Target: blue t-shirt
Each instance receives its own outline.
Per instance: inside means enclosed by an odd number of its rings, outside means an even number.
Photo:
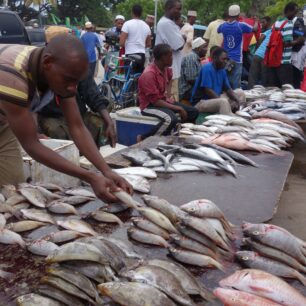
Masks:
[[[82,41],[87,53],[88,57],[89,63],[93,63],[94,62],[97,60],[96,53],[96,47],[102,48],[101,47],[97,34],[93,32],[87,32],[81,36],[81,41]]]
[[[243,33],[251,33],[253,30],[253,28],[247,24],[242,22],[235,21],[233,22],[226,22],[220,25],[217,30],[218,33],[222,33],[224,38],[224,48],[228,53],[229,58],[234,61],[242,64],[243,37]]]
[[[219,97],[225,89],[225,91],[231,88],[225,69],[216,69],[211,62],[202,66],[201,70],[197,78],[194,86],[192,92],[192,104],[196,104],[203,99],[209,99],[204,93],[203,89],[208,88],[213,90]]]
[[[263,59],[264,59],[265,54],[267,46],[269,42],[272,30],[270,29],[269,29],[262,34],[266,36],[258,48],[255,53],[255,55]]]

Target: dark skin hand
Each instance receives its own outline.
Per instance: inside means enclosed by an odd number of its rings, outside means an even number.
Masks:
[[[239,110],[240,103],[238,98],[232,89],[228,89],[226,92],[226,93],[230,99],[231,101],[231,107],[233,112],[235,112]]]
[[[154,106],[158,107],[162,107],[170,109],[174,111],[176,111],[180,114],[182,121],[186,121],[188,117],[187,113],[182,107],[168,103],[162,100],[159,100],[154,103]]]
[[[107,110],[106,109],[102,109],[99,113],[104,122],[105,125],[104,136],[109,140],[111,147],[115,148],[117,140],[117,138],[115,130],[114,125],[110,116]]]

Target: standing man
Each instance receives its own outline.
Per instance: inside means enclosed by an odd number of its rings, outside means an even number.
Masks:
[[[238,110],[241,103],[245,103],[245,95],[241,89],[238,89],[234,92],[231,88],[225,69],[227,58],[227,53],[223,48],[219,47],[214,50],[212,57],[213,61],[202,66],[201,70],[192,92],[192,102],[198,110],[200,112],[218,113],[222,114],[229,115]]]
[[[284,13],[285,17],[280,19],[275,22],[272,28],[272,34],[273,32],[273,28],[280,29],[278,28],[282,27],[281,33],[283,38],[284,48],[282,54],[281,64],[277,67],[268,67],[268,80],[267,85],[280,87],[285,84],[293,84],[293,70],[291,62],[292,58],[292,47],[297,46],[305,42],[305,36],[300,36],[293,40],[293,20],[296,15],[298,11],[298,7],[296,3],[291,2],[286,5],[284,9]]]
[[[209,24],[205,33],[203,37],[206,41],[208,44],[208,51],[206,57],[209,58],[210,56],[210,49],[215,46],[220,47],[222,46],[223,42],[223,34],[217,31],[220,25],[224,23],[227,20],[228,16],[228,12],[224,12],[223,15],[223,19],[218,19],[209,23]]]
[[[267,69],[264,63],[264,58],[267,46],[269,42],[271,34],[271,18],[268,16],[264,16],[261,21],[261,27],[263,32],[260,37],[257,43],[257,47],[258,46],[253,58],[250,69],[248,79],[248,89],[252,89],[259,81],[265,87],[267,83]]]
[[[173,62],[172,67],[173,73],[171,85],[171,95],[177,102],[179,99],[179,95],[178,82],[180,75],[181,64],[182,58],[182,50],[186,41],[180,31],[180,29],[176,22],[181,16],[182,4],[180,0],[167,0],[165,4],[165,14],[159,21],[157,25],[156,41],[155,45],[162,44],[168,44],[172,48],[173,54]]]
[[[111,28],[105,33],[106,41],[105,48],[108,49],[109,52],[119,52],[120,47],[119,42],[122,28],[125,21],[125,17],[122,15],[117,15],[115,18],[114,25],[115,26]]]
[[[159,122],[153,130],[145,135],[138,135],[137,140],[138,142],[152,135],[169,135],[176,126],[179,120],[177,115],[179,115],[181,122],[193,122],[197,119],[198,111],[193,107],[179,103],[171,98],[168,93],[169,86],[172,76],[172,71],[170,68],[172,64],[172,48],[166,44],[157,44],[153,50],[154,62],[148,66],[140,77],[138,82],[139,90],[139,98],[140,108],[143,116],[149,116],[158,118]]]
[[[97,35],[94,31],[94,28],[92,23],[88,21],[85,24],[86,33],[81,36],[81,40],[86,50],[88,56],[89,66],[88,77],[94,77],[97,59],[96,52],[96,48],[98,52],[98,57],[101,61],[102,55],[102,47],[100,43],[99,39]]]
[[[188,54],[183,57],[181,68],[181,76],[179,81],[180,97],[180,101],[183,100],[191,101],[191,95],[193,87],[201,69],[201,60],[205,57],[207,50],[207,44],[202,38],[198,37],[198,38],[194,39],[192,43],[192,51]]]
[[[134,18],[124,23],[120,37],[120,46],[125,48],[125,55],[139,55],[142,59],[134,62],[132,67],[134,73],[142,73],[144,69],[145,59],[145,49],[151,47],[151,31],[148,25],[144,21],[140,19],[142,14],[142,7],[139,5],[134,5],[132,8],[132,17]]]
[[[16,184],[24,181],[23,168],[23,163],[18,141],[27,153],[35,160],[55,170],[78,178],[90,184],[97,197],[105,201],[116,200],[112,192],[120,187],[129,192],[132,191],[130,185],[110,169],[100,154],[89,132],[85,127],[77,106],[75,97],[79,81],[86,77],[88,69],[88,57],[81,40],[71,35],[58,35],[52,39],[46,47],[42,48],[20,45],[0,45],[0,170],[0,185],[7,184]],[[51,101],[53,93],[58,101],[67,122],[71,136],[78,148],[84,155],[101,173],[89,171],[75,165],[40,143],[37,133],[37,127],[32,112],[37,112]]]
[[[239,22],[240,9],[239,5],[233,5],[229,7],[228,14],[228,21],[220,25],[218,29],[218,33],[222,33],[224,38],[224,49],[227,51],[230,61],[227,68],[229,80],[233,90],[234,89],[240,88],[241,84],[242,66],[243,33],[250,33],[253,31],[257,31],[258,25],[257,20],[253,28],[245,23]]]
[[[183,55],[186,55],[192,51],[192,42],[194,38],[194,30],[193,26],[195,23],[197,15],[197,12],[193,10],[189,10],[187,14],[187,21],[181,29],[181,33],[186,36],[186,41],[182,53],[183,51]]]
[[[152,54],[152,50],[155,44],[155,39],[154,26],[155,16],[153,15],[147,15],[145,22],[147,23],[150,28],[151,32],[151,46],[150,48],[146,48],[146,52],[145,56],[146,58],[145,63],[145,67],[150,63]]]

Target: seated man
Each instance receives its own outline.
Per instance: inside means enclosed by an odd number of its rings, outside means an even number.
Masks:
[[[212,62],[206,64],[202,67],[198,78],[192,92],[192,104],[201,112],[217,113],[230,115],[239,109],[240,103],[245,102],[245,96],[242,90],[238,89],[234,92],[231,88],[225,69],[224,69],[228,58],[227,53],[223,48],[219,47],[213,52],[212,58]]]
[[[112,147],[115,147],[116,141],[116,135],[113,123],[108,112],[107,108],[109,104],[109,100],[102,96],[93,78],[86,78],[78,84],[77,101],[80,113],[88,130],[89,130],[97,146],[100,147],[103,136],[109,140]],[[54,100],[39,112],[38,119],[39,125],[41,132],[49,137],[57,139],[63,139],[70,140],[71,138],[69,132],[68,126],[65,120],[62,112],[56,100]],[[92,110],[92,112],[88,111],[87,106]]]
[[[190,101],[191,97],[192,89],[198,76],[201,69],[201,59],[205,57],[207,50],[207,44],[203,39],[199,37],[192,41],[192,51],[183,57],[181,65],[181,76],[179,80],[179,88],[180,100],[185,100]]]
[[[198,112],[196,108],[179,103],[176,102],[170,98],[170,82],[172,78],[172,72],[171,68],[172,62],[172,50],[170,46],[166,44],[160,44],[155,46],[153,50],[154,62],[148,66],[140,77],[138,83],[140,108],[143,115],[155,117],[159,119],[160,121],[152,131],[145,135],[139,135],[137,140],[140,141],[147,137],[154,135],[169,135],[178,122],[178,118],[177,114],[179,115],[182,122],[194,122],[198,115]]]

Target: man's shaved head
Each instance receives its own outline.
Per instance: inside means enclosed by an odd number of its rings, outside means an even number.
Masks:
[[[54,37],[44,49],[41,58],[41,71],[46,83],[50,89],[63,98],[75,95],[79,81],[85,78],[88,72],[88,57],[82,42],[77,38],[69,34],[61,34]]]

